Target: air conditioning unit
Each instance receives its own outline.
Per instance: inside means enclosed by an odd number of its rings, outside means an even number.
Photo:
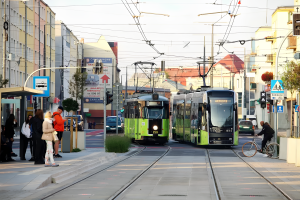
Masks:
[[[15,61],[15,55],[13,54],[7,54],[7,60],[11,61]]]

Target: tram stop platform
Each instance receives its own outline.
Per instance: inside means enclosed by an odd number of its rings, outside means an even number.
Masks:
[[[63,158],[54,158],[55,161],[60,167],[44,167],[44,165],[35,165],[34,162],[27,161],[21,161],[19,157],[13,157],[17,161],[7,162],[0,162],[0,199],[22,199],[32,194],[35,190],[40,189],[54,183],[58,184],[71,178],[73,178],[101,165],[114,159],[123,154],[109,153],[104,152],[104,148],[91,148],[89,149],[74,153],[59,153]],[[29,149],[26,153],[26,158],[30,158],[30,152]],[[18,153],[19,149],[13,149],[14,153]]]

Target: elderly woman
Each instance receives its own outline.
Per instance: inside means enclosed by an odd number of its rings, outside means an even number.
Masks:
[[[46,141],[47,145],[47,148],[45,156],[45,167],[58,167],[59,165],[54,162],[53,155],[53,147],[52,142],[54,138],[53,136],[53,132],[56,130],[53,127],[53,121],[51,112],[47,112],[45,115],[45,119],[43,123],[43,135],[42,139]],[[52,164],[51,166],[49,162],[49,161],[49,157]]]

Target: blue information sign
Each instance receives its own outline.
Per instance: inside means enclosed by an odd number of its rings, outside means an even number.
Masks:
[[[34,77],[33,78],[33,89],[40,90],[44,92],[44,94],[36,95],[33,96],[36,97],[49,97],[50,95],[50,80],[49,76],[36,76]]]
[[[295,112],[299,112],[300,110],[300,109],[299,105],[295,105]]]
[[[284,113],[284,109],[282,105],[278,105],[277,108],[277,113]],[[275,112],[274,108],[274,104],[273,107],[273,114]]]

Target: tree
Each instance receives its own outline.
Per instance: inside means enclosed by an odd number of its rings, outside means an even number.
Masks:
[[[77,111],[79,109],[79,105],[77,101],[71,98],[68,98],[62,101],[62,105],[64,109],[65,110],[67,111],[70,116],[69,112],[72,111]]]
[[[2,75],[0,75],[0,88],[2,88],[10,81],[7,79],[2,79]]]
[[[68,92],[71,96],[72,97],[74,97],[76,101],[80,100],[83,96],[85,89],[86,91],[85,84],[86,86],[87,72],[81,73],[80,68],[78,68],[75,73],[72,77],[72,79],[68,81],[69,85]]]
[[[169,79],[170,77],[171,76],[167,73],[169,72],[165,72],[166,78]]]
[[[285,67],[285,71],[282,73],[282,77],[281,78],[283,82],[284,86],[284,88],[290,91],[291,93],[291,117],[290,128],[292,134],[293,126],[293,122],[292,118],[293,112],[293,103],[292,98],[295,91],[300,91],[300,84],[299,80],[300,74],[300,63],[295,63],[294,61],[290,61],[292,62],[287,63]]]

